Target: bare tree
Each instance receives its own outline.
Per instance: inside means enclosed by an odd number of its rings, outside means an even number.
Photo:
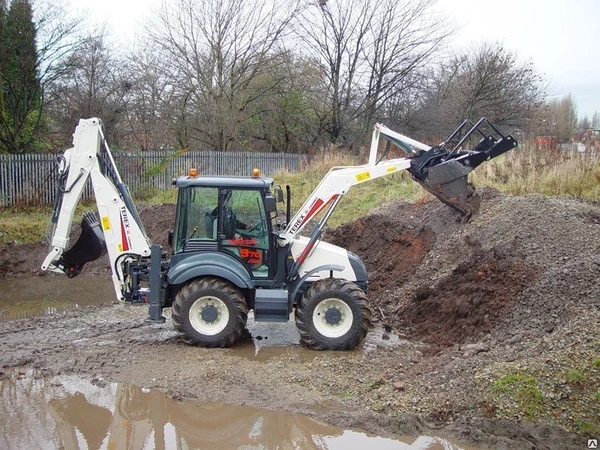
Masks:
[[[171,68],[173,86],[180,94],[180,115],[190,137],[218,150],[228,150],[234,142],[246,138],[238,134],[241,126],[255,118],[251,106],[276,87],[280,81],[270,76],[282,41],[297,10],[293,2],[278,0],[267,2],[255,0],[179,0],[176,5],[164,3],[158,15],[147,29],[156,50]],[[271,79],[270,83],[256,82],[262,78]]]
[[[531,127],[528,123],[534,116],[544,97],[543,79],[537,72],[531,62],[521,62],[514,53],[506,50],[502,45],[495,43],[484,43],[478,47],[464,51],[440,63],[437,69],[430,74],[429,84],[422,108],[422,127],[425,133],[435,134],[441,131],[450,132],[452,128],[466,118],[476,119],[483,116],[500,125],[525,129]]]
[[[61,77],[56,79],[47,89],[48,110],[52,115],[58,132],[65,137],[70,136],[73,126],[80,118],[95,117],[101,118],[105,124],[110,142],[116,147],[124,144],[126,131],[122,125],[125,111],[124,98],[129,86],[117,69],[122,65],[110,47],[106,43],[106,31],[102,29],[87,38],[57,69],[61,72]]]
[[[276,152],[302,152],[326,142],[321,140],[323,135],[323,129],[319,113],[323,108],[319,107],[325,97],[320,75],[314,66],[308,61],[302,60],[289,51],[279,53],[277,64],[271,66],[271,71],[268,77],[264,76],[260,78],[260,82],[274,87],[265,95],[261,96],[260,101],[254,102],[251,108],[255,119],[248,122],[244,128],[244,134],[250,137],[251,147]]]
[[[539,126],[537,133],[543,135],[552,135],[562,142],[566,142],[570,140],[577,126],[577,114],[575,102],[571,94],[569,94],[557,99],[552,99],[546,102],[540,109],[538,122]]]
[[[591,124],[590,120],[586,114],[581,120],[580,119],[577,125],[577,128],[582,130],[584,131],[590,128]]]
[[[179,134],[177,107],[181,102],[178,97],[179,93],[169,82],[173,75],[165,72],[159,55],[155,53],[141,50],[136,50],[127,55],[128,63],[124,68],[123,78],[126,89],[124,99],[126,124],[132,138],[132,143],[142,151],[154,149],[167,149],[175,145],[180,148],[186,148],[189,144],[185,138]]]
[[[320,2],[305,10],[300,22],[299,36],[306,46],[306,54],[312,56],[320,68],[328,89],[330,121],[328,130],[333,141],[348,139],[351,126],[358,122],[358,129],[362,134],[388,102],[415,82],[414,73],[424,66],[449,33],[443,22],[429,13],[434,0],[405,1],[389,0],[374,2],[367,0],[337,0],[325,3]]]
[[[77,15],[59,1],[45,0],[37,0],[35,4],[34,16],[36,25],[39,62],[38,72],[43,86],[49,85],[62,76],[67,67],[65,63],[71,53],[91,37],[89,33],[83,32],[84,24],[84,18]]]

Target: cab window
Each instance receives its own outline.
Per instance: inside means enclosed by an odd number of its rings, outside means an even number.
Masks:
[[[221,221],[219,231],[220,242],[222,249],[235,255],[244,261],[256,277],[265,277],[269,276],[268,269],[269,230],[262,197],[260,191],[250,190],[222,189],[221,193],[222,203]]]
[[[178,223],[176,245],[176,252],[183,251],[186,243],[193,240],[212,241],[217,241],[217,232],[218,188],[202,187],[182,189],[179,194],[184,197],[179,200]]]

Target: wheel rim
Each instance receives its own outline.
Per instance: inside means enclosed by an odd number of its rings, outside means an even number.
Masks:
[[[318,303],[313,313],[313,323],[317,332],[328,338],[337,338],[346,334],[351,328],[353,321],[353,314],[348,304],[341,300],[336,298],[329,298]]]
[[[229,321],[229,311],[225,303],[219,298],[212,296],[204,296],[195,301],[190,308],[189,313],[190,322],[196,331],[205,335],[216,335],[225,329]]]

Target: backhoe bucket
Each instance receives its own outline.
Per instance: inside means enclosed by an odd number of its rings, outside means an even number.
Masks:
[[[59,260],[57,266],[66,273],[69,278],[73,278],[79,274],[85,263],[96,260],[106,252],[106,247],[103,233],[98,220],[95,214],[91,212],[86,212],[81,223],[81,233],[77,241],[69,250],[65,251]]]
[[[491,129],[493,133],[484,133],[481,124],[486,120],[482,118],[465,133],[465,128],[470,122],[466,121],[444,142],[438,146],[416,152],[411,157],[411,166],[408,170],[416,181],[424,187],[430,193],[468,218],[479,210],[480,199],[472,185],[468,183],[468,174],[481,164],[512,149],[517,146],[516,140],[510,136],[504,136],[493,125],[486,121],[487,125],[486,130]],[[463,145],[473,133],[478,133],[482,138],[472,150],[463,149]]]

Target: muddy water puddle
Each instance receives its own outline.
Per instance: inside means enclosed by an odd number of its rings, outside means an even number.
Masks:
[[[244,406],[234,407],[216,403],[201,403],[193,401],[175,402],[156,389],[146,389],[131,385],[107,383],[96,379],[91,381],[75,376],[60,376],[49,379],[36,378],[33,372],[19,372],[10,374],[0,382],[0,448],[13,449],[120,449],[136,450],[157,449],[348,449],[474,450],[472,447],[459,446],[437,437],[423,436],[415,438],[383,438],[351,430],[345,430],[318,422],[301,415]]]
[[[98,304],[114,304],[114,293],[112,283],[108,280],[101,277],[78,277],[71,279],[64,277],[47,276],[7,279],[0,279],[0,322],[10,320],[26,318],[55,313],[69,309],[76,309],[83,306]],[[250,337],[228,350],[243,358],[264,361],[274,357],[280,357],[291,350],[305,360],[310,361],[323,352],[317,352],[299,347],[300,337],[296,327],[293,312],[288,323],[254,322],[253,310],[249,312],[247,326]],[[392,333],[386,333],[379,324],[369,331],[362,348],[354,351],[369,351],[377,348],[401,345],[407,342],[400,340]],[[155,336],[159,341],[168,340],[177,336],[171,324],[167,323],[162,336]],[[137,309],[140,313],[140,320],[145,319],[146,305],[130,305],[132,309]],[[328,352],[335,356],[347,356],[348,352]],[[169,316],[169,308],[164,311]]]
[[[111,281],[101,277],[79,277],[73,278],[48,276],[42,277],[31,277],[7,279],[0,279],[0,321],[31,317],[59,312],[66,309],[95,304],[110,304],[115,300],[115,296]]]
[[[324,353],[303,348],[299,349],[300,336],[297,330],[292,312],[289,322],[283,323],[255,322],[252,310],[248,316],[247,328],[252,338],[229,349],[235,355],[249,359],[263,361],[284,355],[288,352],[292,351],[304,361],[310,361]],[[368,351],[384,347],[393,347],[409,343],[399,338],[396,334],[385,331],[380,324],[375,324],[368,334],[360,349],[354,350],[355,352]],[[347,356],[350,352],[326,352],[333,356]]]

